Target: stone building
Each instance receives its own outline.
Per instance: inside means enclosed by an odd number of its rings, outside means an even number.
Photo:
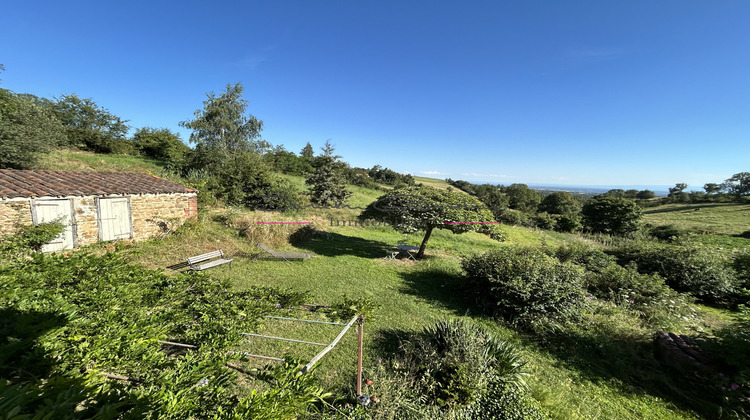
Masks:
[[[100,241],[108,241],[120,239],[144,239],[162,231],[165,226],[180,224],[186,220],[197,216],[197,190],[144,173],[112,173],[55,171],[11,170],[0,170],[0,236],[14,233],[18,226],[61,220],[66,228],[59,238],[43,247],[43,251],[54,251],[72,248]]]

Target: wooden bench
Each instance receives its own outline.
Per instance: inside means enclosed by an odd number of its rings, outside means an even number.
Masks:
[[[278,252],[270,248],[262,243],[258,243],[257,246],[262,249],[273,258],[279,259],[283,259],[287,261],[290,259],[310,259],[310,254],[304,253],[290,253]]]
[[[195,271],[200,271],[228,263],[229,263],[231,268],[231,263],[234,259],[225,259],[224,254],[222,250],[218,250],[212,252],[192,257],[187,258],[187,262],[191,269]],[[214,260],[203,264],[199,264],[199,263],[210,260]]]

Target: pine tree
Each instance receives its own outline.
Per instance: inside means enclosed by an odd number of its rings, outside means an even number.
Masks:
[[[306,184],[311,186],[308,193],[312,203],[324,206],[337,206],[343,204],[352,193],[346,189],[346,182],[344,177],[340,170],[341,163],[337,160],[341,157],[333,154],[334,149],[328,140],[323,149],[323,154],[315,158],[316,160],[316,169],[306,180]]]
[[[308,160],[313,158],[314,154],[314,152],[313,148],[309,142],[308,142],[305,147],[301,150],[300,155],[302,157],[308,159]]]

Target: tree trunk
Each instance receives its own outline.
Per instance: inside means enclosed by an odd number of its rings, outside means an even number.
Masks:
[[[417,258],[421,258],[423,257],[426,246],[427,243],[431,235],[433,228],[433,226],[429,226],[424,237],[420,246],[420,248],[416,256]]]

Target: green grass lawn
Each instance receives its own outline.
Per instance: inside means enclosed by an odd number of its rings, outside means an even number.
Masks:
[[[443,318],[469,318],[492,329],[500,336],[517,342],[524,350],[533,394],[554,418],[694,418],[690,411],[656,389],[654,384],[643,385],[628,376],[622,368],[609,373],[608,366],[622,356],[620,364],[639,363],[650,354],[650,332],[633,333],[626,325],[633,320],[620,320],[615,323],[631,341],[603,337],[602,348],[616,350],[597,361],[589,358],[599,344],[584,336],[575,339],[588,344],[579,356],[549,343],[537,343],[534,339],[484,315],[464,297],[459,257],[513,244],[557,246],[564,243],[581,240],[576,236],[504,226],[509,240],[501,244],[477,233],[457,235],[441,230],[435,231],[428,245],[426,257],[418,262],[382,259],[399,240],[418,245],[422,238],[419,234],[404,236],[387,227],[330,226],[323,223],[313,224],[317,231],[325,231],[295,246],[288,244],[278,246],[279,250],[311,253],[311,260],[290,262],[252,258],[259,251],[246,238],[221,223],[215,212],[202,213],[200,222],[162,239],[134,244],[131,251],[135,260],[149,266],[162,268],[182,262],[186,257],[222,248],[235,258],[232,268],[226,265],[211,270],[211,274],[232,279],[237,289],[252,286],[274,286],[310,292],[310,303],[325,305],[339,301],[343,295],[353,298],[368,298],[380,306],[374,319],[368,320],[365,326],[366,348],[365,369],[394,345],[394,337],[403,337]],[[353,329],[321,363],[319,373],[324,385],[342,392],[352,392],[356,366],[356,336]],[[269,319],[259,333],[323,343],[331,342],[341,327],[305,324]],[[261,338],[251,338],[241,349],[252,353],[280,357],[288,354],[309,360],[321,348],[313,345],[280,342]],[[320,314],[291,310],[289,316],[312,319],[319,318]],[[653,365],[635,366],[641,375]],[[377,192],[358,191],[355,195],[374,196]],[[322,220],[321,215],[309,215],[312,220]],[[248,367],[258,366],[262,362],[250,361]],[[355,217],[353,211],[340,217]],[[289,215],[273,214],[281,220]],[[309,217],[297,213],[294,218]],[[629,349],[621,354],[617,348]]]

